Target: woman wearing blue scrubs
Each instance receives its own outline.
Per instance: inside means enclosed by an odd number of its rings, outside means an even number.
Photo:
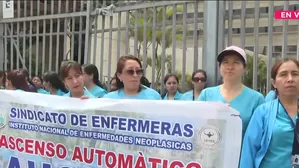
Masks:
[[[192,76],[192,88],[194,89],[183,94],[182,99],[185,100],[190,100],[192,101],[197,100],[201,92],[205,87],[206,86],[206,82],[207,76],[205,71],[200,69],[198,70],[193,72],[191,78]]]
[[[9,71],[6,76],[6,89],[11,90],[19,91],[22,92],[26,91],[27,92],[31,92],[31,91],[27,82],[26,77],[20,70],[11,70],[13,71]]]
[[[88,91],[96,97],[100,98],[104,96],[107,92],[104,88],[100,81],[99,80],[99,75],[98,70],[96,66],[92,64],[88,64],[83,66],[84,80],[85,87],[89,90]]]
[[[242,120],[242,125],[243,131],[242,133],[243,137],[247,127],[250,119],[255,109],[261,104],[265,102],[265,100],[262,94],[243,85],[242,81],[242,77],[245,72],[246,62],[246,54],[244,50],[238,47],[234,46],[230,46],[223,51],[218,55],[217,60],[219,64],[220,73],[223,79],[223,84],[219,85],[219,86],[207,88],[202,91],[199,97],[199,100],[204,101],[218,101],[229,104],[230,106],[238,111]]]
[[[60,75],[65,84],[69,89],[70,91],[63,96],[69,97],[78,98],[86,97],[91,98],[97,98],[93,95],[86,89],[84,87],[83,71],[81,65],[78,63],[74,61],[68,61],[63,63],[60,69]]]
[[[67,93],[68,93],[68,89],[66,87],[64,83],[60,77],[56,72],[47,72],[43,77],[43,85],[46,90],[52,95],[55,95],[62,96]]]
[[[243,148],[241,156],[240,168],[292,168],[292,154],[293,148],[298,150],[299,146],[294,137],[294,129],[296,122],[295,122],[298,115],[298,101],[297,97],[299,89],[299,62],[295,60],[287,58],[287,59],[278,62],[273,66],[271,71],[272,83],[276,90],[276,94],[280,96],[273,100],[259,106],[255,111],[250,122],[243,141]]]
[[[43,83],[42,79],[38,76],[34,76],[36,77],[33,77],[32,82],[34,85],[36,89],[37,87],[37,92],[43,94],[50,94],[50,93],[43,89]]]
[[[141,62],[140,61],[137,57],[130,55],[128,56],[123,56],[119,58],[115,75],[116,83],[116,88],[117,90],[111,92],[105,95],[104,98],[119,99],[138,99],[157,100],[161,100],[161,97],[158,92],[150,88],[146,87],[142,85],[140,80],[144,73]]]
[[[164,78],[164,83],[163,81],[166,91],[167,92],[162,95],[163,100],[181,100],[182,95],[183,95],[178,89],[179,79],[177,75],[173,74],[167,74]]]

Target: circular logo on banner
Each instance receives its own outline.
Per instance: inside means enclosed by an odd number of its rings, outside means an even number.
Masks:
[[[198,134],[198,138],[202,145],[209,148],[214,148],[218,146],[218,145],[221,141],[221,135],[219,129],[213,126],[205,126],[200,130]]]
[[[0,128],[1,130],[4,126],[5,128],[6,122],[6,114],[5,110],[6,109],[0,108]]]

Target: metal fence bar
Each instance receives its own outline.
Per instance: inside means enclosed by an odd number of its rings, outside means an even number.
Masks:
[[[268,93],[270,90],[272,85],[271,78],[272,59],[273,57],[273,35],[272,37],[273,32],[274,8],[274,1],[270,1],[269,4],[269,15],[268,26],[269,24],[268,31],[268,40],[267,53],[268,57],[267,74],[267,88],[266,92]]]
[[[186,55],[187,45],[186,47],[187,39],[187,31],[188,31],[186,22],[187,18],[187,3],[184,3],[183,6],[183,40],[182,53],[183,51],[182,56],[182,79],[181,84],[182,82],[182,88],[185,88],[186,78]],[[193,31],[198,31],[194,29]]]
[[[26,61],[26,38],[25,34],[26,36],[26,30],[27,32],[26,27],[26,23],[24,20],[23,25],[23,33],[22,31],[23,35],[22,33],[23,37],[23,45],[22,49],[23,49],[22,53],[22,57],[21,57],[25,63]],[[25,0],[23,1],[24,5],[24,17],[28,16],[27,15],[27,0]],[[23,69],[25,65],[22,65],[22,67]]]
[[[20,24],[18,21],[17,26],[17,40],[16,38],[17,47],[15,47],[16,53],[20,53],[19,52],[19,47],[20,45],[19,46],[20,37],[19,39],[20,33],[19,35],[20,29]],[[17,2],[18,13],[17,11],[18,15],[17,17],[20,18],[21,6],[20,1]],[[18,54],[17,55],[16,63],[17,63],[16,67],[18,70],[20,66],[19,65],[19,61],[20,57],[19,59],[20,55]],[[14,32],[14,29],[11,30],[13,35]],[[14,41],[13,39],[12,43],[12,45]]]
[[[49,58],[48,58],[49,60],[48,67],[47,71],[52,71],[52,62],[53,52],[52,54],[53,50],[52,52],[53,44],[53,34],[54,36],[53,31],[53,19],[50,19],[50,29],[49,44]],[[51,1],[50,8],[51,6],[51,14],[55,13],[54,12],[54,1]]]
[[[242,1],[241,4],[241,29],[240,34],[241,32],[240,41],[240,45],[241,43],[240,47],[244,49],[245,49],[245,36],[246,20],[246,1]]]
[[[121,20],[122,12],[118,12],[118,18],[117,16],[118,20],[117,33],[117,59],[119,59],[121,54],[120,51],[121,37],[121,28],[120,30],[121,24]],[[111,27],[110,29],[112,29]]]
[[[288,39],[287,32],[288,26],[288,22],[287,20],[283,20],[282,37],[283,37],[282,40],[282,58],[288,57],[287,56],[287,43]],[[289,2],[290,1],[284,1],[284,10],[288,10]]]
[[[82,51],[81,53],[82,47],[82,34],[83,24],[82,26],[83,21],[83,17],[81,15],[79,18],[79,33],[78,37],[79,35],[78,46],[78,62],[82,64],[81,59]],[[81,2],[80,5],[80,11],[84,11],[83,10],[84,1],[83,0],[79,1]],[[87,26],[89,23],[90,22],[86,22],[86,28]],[[85,34],[85,37],[89,35],[87,34]],[[86,3],[92,3],[90,2],[86,1],[88,2]],[[85,47],[88,47],[86,44]],[[88,50],[87,48],[86,51]],[[88,13],[87,15],[89,15]],[[87,58],[87,55],[86,56]]]
[[[174,72],[175,72],[176,66],[176,40],[177,32],[176,28],[177,24],[176,22],[177,20],[176,16],[177,10],[177,6],[175,3],[173,6],[173,12],[174,14],[172,20],[172,67],[171,71]]]
[[[29,71],[28,69],[30,77],[32,77],[33,72],[32,71],[32,66],[33,68],[32,61],[32,45],[33,41],[32,40],[33,36],[32,33],[33,25],[33,21],[28,22],[30,23],[29,28],[29,36],[30,34],[29,41],[29,66],[28,64]],[[30,17],[33,16],[33,1],[30,1]],[[36,62],[35,64],[37,64]]]
[[[227,46],[231,46],[232,44],[233,27],[233,2],[235,1],[228,1],[228,39]]]
[[[198,42],[198,37],[200,34],[198,32],[198,6],[199,8],[198,3],[198,1],[195,1],[194,4],[194,23],[193,40],[194,53],[193,60],[194,58],[193,62],[194,60],[193,67],[193,71],[196,71],[198,68],[198,47],[199,49]]]
[[[138,34],[138,27],[137,27],[139,23],[139,10],[136,10],[135,13],[135,21],[134,36],[134,56],[138,56],[139,57],[138,53],[140,52],[138,46],[138,37],[139,39]],[[127,33],[129,33],[128,31]],[[128,45],[130,45],[129,43]]]
[[[98,34],[96,30],[94,34],[94,38],[93,41],[94,39],[93,52],[93,63],[94,65],[97,59],[97,44]],[[95,15],[95,20],[94,29],[97,30],[98,28],[98,18],[100,17],[96,16]],[[102,73],[101,71],[100,73]]]
[[[68,23],[68,18],[64,18],[64,32],[63,36],[64,38],[63,42],[64,40],[63,53],[63,59],[66,59],[68,54],[67,49],[67,39],[68,35],[67,33],[68,29],[68,25],[69,21]],[[69,1],[67,0],[66,3],[65,10],[68,14],[69,10]]]
[[[163,79],[165,75],[165,68],[162,67],[165,67],[166,57],[167,56],[165,51],[166,49],[166,27],[165,23],[166,19],[166,10],[167,10],[166,6],[163,6],[161,10],[162,10],[162,26],[163,24],[162,29],[162,51],[160,57],[161,62],[160,63],[160,74],[158,74],[160,78],[161,85],[160,88],[161,86],[161,91],[163,91],[164,87]]]
[[[147,44],[148,46],[147,39],[147,11],[148,9],[146,8],[142,11],[144,11],[143,16],[144,23],[143,34],[143,52],[142,61],[143,59],[142,63],[143,61],[144,74],[146,74],[146,68],[145,68],[147,65]]]
[[[111,71],[112,57],[111,59],[112,51],[112,46],[113,48],[112,41],[113,39],[112,30],[110,30],[109,35],[109,45],[108,49],[109,47],[108,52],[108,81],[110,81],[111,73],[112,75]],[[110,16],[109,23],[110,23],[109,26],[111,29],[113,26],[113,16]]]
[[[130,28],[129,30],[130,22],[130,16],[129,11],[126,11],[126,35],[125,44],[127,44],[127,46],[125,48],[125,55],[128,55],[129,54],[129,50],[130,46],[129,40],[130,36],[129,38],[129,32]],[[103,28],[102,30],[104,30]]]
[[[57,30],[56,34],[57,32],[56,37],[56,52],[55,56],[56,54],[55,67],[55,71],[58,72],[59,68],[60,52],[61,47],[60,44],[60,29],[61,19],[58,18],[57,21]],[[58,3],[58,14],[62,13],[61,12],[61,0],[59,0]]]
[[[14,56],[13,43],[13,33],[14,27],[13,23],[9,24],[12,26],[10,26],[11,28],[9,33],[10,35],[10,69],[11,71],[14,67],[13,68],[14,63],[13,65],[14,59],[15,54]],[[6,31],[8,31],[7,29]]]
[[[75,42],[75,38],[76,36],[74,32],[75,30],[76,21],[76,17],[72,17],[72,21],[71,24],[72,26],[71,31],[72,29],[71,38],[71,50],[70,52],[71,56],[71,60],[74,60],[74,52]],[[76,10],[76,7],[77,1],[73,1],[73,12],[77,11]]]
[[[157,20],[157,8],[155,7],[153,7],[153,18],[152,35],[152,72],[151,81],[153,81],[152,84],[152,88],[156,88],[156,82],[155,78],[156,70],[156,61],[157,63],[156,56],[156,44],[157,46],[156,41],[156,30],[155,28]]]
[[[105,45],[104,47],[105,38],[105,34],[103,31],[101,34],[101,50],[100,65],[100,73],[101,71],[100,75],[100,79],[103,80],[103,74],[104,58],[104,49]],[[102,30],[105,29],[105,16],[102,16]]]
[[[252,83],[253,89],[257,89],[257,83],[258,77],[257,79],[258,71],[258,66],[259,50],[259,6],[259,1],[257,1],[255,2],[254,15],[255,15],[254,20],[254,35],[255,43],[254,48],[253,65],[253,85]]]
[[[84,64],[89,63],[91,62],[90,58],[91,54],[90,49],[91,49],[90,45],[91,47],[91,36],[90,32],[91,26],[91,19],[90,12],[91,14],[92,3],[95,3],[92,1],[87,1],[87,13],[86,20],[85,35],[85,39],[84,56]],[[80,47],[81,49],[81,46]]]
[[[216,64],[217,60],[216,59],[217,54],[218,54],[216,49],[219,47],[217,47],[218,41],[217,37],[218,17],[218,13],[219,5],[217,1],[205,1],[204,4],[204,18],[205,22],[204,27],[204,38],[205,44],[203,47],[203,51],[202,62],[203,68],[207,73],[208,78],[207,81],[208,86],[213,86],[217,84],[217,71]]]
[[[35,75],[41,75],[41,76],[44,74],[39,74],[39,67],[40,69],[39,62],[39,57],[40,59],[39,50],[39,43],[40,45],[39,40],[40,42],[39,38],[40,39],[39,31],[40,21],[38,20],[36,20],[36,29],[37,27],[36,32],[36,46],[35,55],[36,53],[35,58]],[[40,1],[37,1],[37,16],[41,15],[40,14]]]
[[[8,24],[4,24],[4,70],[6,71],[8,70],[8,66],[7,65],[9,61],[8,56],[8,42],[7,38],[8,38],[7,30]],[[0,28],[1,30],[1,26],[0,24]],[[1,44],[1,41],[0,43]],[[0,46],[1,48],[1,45]]]
[[[46,49],[45,51],[46,45],[46,34],[45,36],[46,30],[46,20],[43,20],[43,35],[42,40],[43,38],[42,45],[42,74],[46,73],[45,72],[45,55]],[[47,9],[47,0],[45,0],[44,3],[44,9]],[[47,13],[47,10],[44,10],[44,15],[48,14]]]

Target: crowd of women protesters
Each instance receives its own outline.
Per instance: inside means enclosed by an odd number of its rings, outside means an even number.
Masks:
[[[91,64],[81,66],[79,63],[67,60],[62,62],[59,73],[53,72],[47,72],[42,77],[36,76],[30,79],[27,69],[19,69],[6,72],[0,72],[0,88],[24,92],[33,92],[84,99],[93,98],[128,99],[167,100],[202,101],[222,102],[228,104],[233,108],[240,112],[240,117],[242,120],[242,148],[239,167],[244,168],[291,168],[299,161],[296,158],[299,153],[299,147],[298,143],[299,139],[298,105],[299,81],[299,61],[288,58],[278,61],[273,66],[271,72],[272,84],[273,88],[265,98],[262,94],[252,89],[245,86],[242,82],[242,76],[244,75],[246,66],[246,55],[244,50],[236,46],[229,46],[218,55],[217,60],[223,82],[221,85],[206,88],[206,84],[207,76],[205,70],[197,70],[192,73],[192,90],[185,93],[180,92],[178,75],[172,74],[167,74],[164,78],[163,82],[166,92],[161,94],[150,87],[150,83],[144,76],[144,71],[140,60],[134,56],[123,56],[118,60],[115,74],[110,83],[109,91],[99,80],[99,73],[97,67]]]

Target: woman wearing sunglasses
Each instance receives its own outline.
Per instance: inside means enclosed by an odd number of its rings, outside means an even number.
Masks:
[[[250,119],[255,109],[261,104],[265,102],[265,100],[262,94],[258,92],[243,85],[242,81],[242,77],[245,72],[246,62],[246,54],[244,50],[238,47],[234,46],[230,46],[223,51],[218,55],[217,60],[219,64],[220,73],[223,79],[223,84],[218,86],[214,87],[207,88],[202,91],[199,97],[199,101],[218,101],[229,104],[230,106],[238,111],[242,120],[243,127],[242,131],[242,135],[244,135],[248,125]]]
[[[70,91],[66,94],[62,96],[77,98],[87,97],[90,98],[95,98],[84,86],[83,71],[81,66],[79,63],[72,61],[67,61],[62,64],[60,70],[60,75],[65,84],[69,89]]]
[[[129,55],[130,56],[123,56],[118,60],[116,72],[114,78],[115,76],[115,85],[117,90],[111,92],[103,96],[105,97],[102,98],[121,99],[140,99],[157,100],[161,100],[161,98],[158,92],[150,88],[146,87],[141,84],[141,79],[144,74],[140,60],[137,57]]]
[[[192,101],[197,100],[202,90],[205,88],[206,84],[206,80],[207,76],[205,71],[200,69],[198,70],[193,72],[192,75],[192,86],[193,90],[187,92],[182,96],[182,100],[190,100]]]
[[[162,96],[163,100],[181,100],[182,95],[183,95],[179,90],[178,88],[179,80],[178,76],[174,74],[167,74],[164,78],[164,83],[166,91]]]

